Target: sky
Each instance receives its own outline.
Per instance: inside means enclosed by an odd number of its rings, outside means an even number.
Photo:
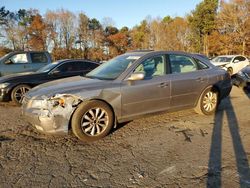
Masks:
[[[120,29],[124,26],[131,28],[136,25],[140,24],[142,20],[149,16],[153,18],[162,18],[168,15],[172,17],[180,16],[182,17],[194,10],[197,4],[201,2],[201,0],[120,0],[122,1],[116,0],[0,0],[0,7],[5,6],[6,10],[15,11],[22,9],[29,9],[31,8],[39,10],[40,14],[45,14],[47,10],[56,10],[62,8],[71,11],[75,13],[79,13],[83,12],[90,18],[96,18],[102,23],[105,17],[111,18],[114,22],[114,26]]]

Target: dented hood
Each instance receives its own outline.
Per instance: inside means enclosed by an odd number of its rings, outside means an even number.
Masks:
[[[112,83],[114,81],[104,80],[92,79],[79,76],[74,76],[76,77],[72,77],[58,80],[39,85],[40,86],[35,87],[27,93],[28,98],[32,97],[39,98],[47,97],[51,97],[55,95],[56,94],[65,93],[69,94],[74,93],[79,93],[85,91],[96,90],[101,89],[108,85]]]

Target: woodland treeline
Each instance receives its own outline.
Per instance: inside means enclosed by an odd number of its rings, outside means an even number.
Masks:
[[[205,54],[209,56],[213,56],[223,54],[237,54],[250,55],[250,0],[229,0],[225,1],[213,0],[204,0],[196,6],[194,10],[184,17],[175,17],[167,16],[163,18],[152,18],[149,16],[131,29],[125,26],[119,29],[115,27],[111,18],[106,18],[101,22],[95,18],[90,18],[83,13],[77,14],[68,10],[63,9],[57,10],[49,10],[42,16],[38,10],[30,9],[29,10],[21,9],[15,12],[11,12],[4,7],[0,7],[0,56],[8,52],[14,50],[50,50],[54,59],[71,58],[83,58],[95,60],[106,60],[112,57],[130,50],[141,49],[170,50],[177,50]]]

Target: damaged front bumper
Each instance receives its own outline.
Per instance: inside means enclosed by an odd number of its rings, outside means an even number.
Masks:
[[[77,105],[81,102],[80,98],[72,95],[56,95],[56,96],[46,99],[46,98],[41,100],[25,98],[23,102],[22,109],[22,113],[25,119],[30,123],[39,131],[46,134],[66,134],[68,133],[71,116],[75,109]]]

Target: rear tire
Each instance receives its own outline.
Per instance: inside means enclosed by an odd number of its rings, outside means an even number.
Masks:
[[[80,140],[88,142],[95,141],[100,139],[104,137],[109,133],[113,126],[114,122],[114,115],[112,111],[109,106],[105,103],[100,101],[96,101],[94,100],[92,101],[84,102],[80,104],[74,113],[72,117],[72,130],[75,136],[79,138]]]
[[[17,86],[12,90],[11,95],[11,100],[16,104],[20,106],[22,103],[23,98],[25,93],[26,93],[32,88],[28,85],[22,84]]]
[[[205,90],[200,97],[196,107],[195,106],[195,111],[200,114],[206,115],[210,115],[214,113],[216,110],[219,103],[218,92],[215,88],[210,87]]]

